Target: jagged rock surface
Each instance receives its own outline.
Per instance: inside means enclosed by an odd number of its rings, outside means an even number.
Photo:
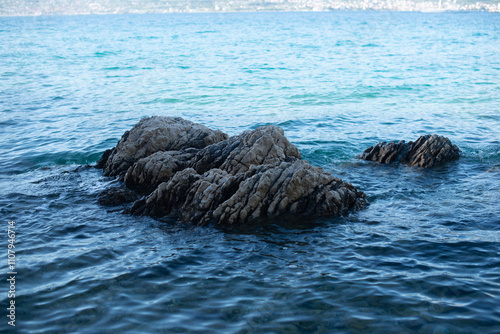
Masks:
[[[272,165],[254,165],[245,173],[232,174],[217,168],[212,169],[200,176],[192,167],[176,174],[170,181],[162,183],[151,195],[136,202],[130,212],[138,214],[146,214],[160,216],[174,212],[184,221],[191,221],[201,225],[211,222],[224,226],[249,223],[262,219],[274,218],[285,213],[312,216],[339,215],[351,209],[359,209],[365,205],[365,195],[349,183],[346,183],[326,172],[321,167],[314,167],[301,159]]]
[[[192,162],[192,167],[199,173],[203,173],[213,168],[219,168],[231,174],[249,171],[250,166],[257,165],[275,164],[288,158],[293,158],[302,159],[299,150],[285,138],[282,128],[272,125],[260,127],[254,130],[246,131],[240,135],[232,137],[225,141],[220,142],[207,147],[199,151],[194,158]]]
[[[140,196],[134,191],[126,188],[120,187],[112,187],[103,191],[99,196],[98,201],[100,205],[107,206],[115,206],[127,203],[131,203],[139,199]]]
[[[428,168],[438,164],[453,160],[458,159],[460,151],[457,146],[452,144],[448,138],[434,134],[435,135],[427,135],[419,137],[415,142],[410,141],[407,144],[404,140],[399,142],[381,142],[367,149],[360,155],[360,159],[382,163],[384,164],[394,162],[406,163],[410,166],[415,166],[424,168]]]
[[[203,132],[211,134],[213,143],[200,142],[200,136],[193,136],[190,131],[197,126],[190,122],[185,128],[186,133],[176,132],[176,138],[180,138],[181,144],[164,140],[174,131],[158,130],[152,126],[174,127],[179,131],[179,124],[186,124],[182,119],[156,120],[152,122],[150,118],[145,121],[141,120],[120,142],[112,152],[104,152],[101,164],[108,175],[123,175],[125,166],[129,166],[123,179],[128,188],[150,193],[134,203],[129,213],[159,216],[169,215],[177,217],[181,220],[202,225],[212,222],[222,226],[245,224],[286,214],[313,216],[340,215],[352,209],[359,209],[366,204],[365,195],[350,184],[302,160],[298,149],[286,139],[282,129],[273,125],[260,127],[227,139],[222,133],[210,130]],[[162,134],[161,145],[151,144],[147,149],[135,142],[156,142],[155,134]],[[184,139],[194,137],[199,142],[189,143]],[[121,194],[114,189],[110,194]]]
[[[177,172],[189,167],[192,159],[195,155],[197,151],[196,149],[188,149],[184,151],[171,151],[165,152],[163,151],[154,153],[147,157],[140,159],[130,167],[124,177],[125,184],[131,189],[153,190],[161,183],[167,181]]]
[[[116,146],[112,151],[106,151],[102,158],[97,164],[98,167],[103,167],[105,176],[112,176],[123,175],[132,164],[140,159],[160,151],[170,151],[181,150],[189,148],[202,148],[228,138],[227,134],[220,131],[214,131],[200,124],[198,124],[179,118],[154,116],[141,119],[131,130],[126,132]]]
[[[211,169],[216,168],[223,170],[231,174],[245,172],[253,165],[273,164],[291,158],[301,159],[300,153],[296,147],[287,140],[282,129],[272,125],[260,127],[254,130],[247,131],[241,134],[198,150],[193,149],[182,151],[158,152],[138,161],[129,168],[125,176],[125,182],[130,188],[150,189],[154,188],[162,182],[168,181],[174,173],[186,168],[193,168],[197,173],[202,174]]]

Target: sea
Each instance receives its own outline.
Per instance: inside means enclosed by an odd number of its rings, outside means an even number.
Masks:
[[[500,333],[500,14],[480,12],[450,13],[336,11],[324,12],[189,13],[128,15],[0,17],[0,295],[0,333],[472,333]],[[368,207],[341,217],[276,219],[265,225],[232,230],[182,223],[173,217],[155,218],[123,214],[124,207],[102,207],[97,200],[101,191],[118,182],[92,167],[106,149],[114,147],[123,134],[143,117],[156,115],[181,117],[233,135],[270,123],[280,127],[306,160],[347,181],[367,194]],[[356,156],[379,141],[416,140],[420,135],[436,133],[447,137],[462,150],[460,159],[429,169],[361,161]]]

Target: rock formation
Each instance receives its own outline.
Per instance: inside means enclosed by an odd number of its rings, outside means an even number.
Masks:
[[[217,142],[227,139],[227,135],[219,131],[214,131],[200,124],[196,124],[181,118],[163,117],[154,116],[141,119],[130,131],[125,132],[115,148],[104,153],[102,159],[96,164],[104,169],[104,175],[109,176],[116,176],[124,173],[135,162],[139,159],[160,151],[168,151],[181,150],[189,148],[202,148]]]
[[[345,213],[350,209],[360,209],[365,203],[364,194],[358,191],[352,185],[332,176],[321,168],[311,166],[307,161],[295,160],[272,165],[253,165],[247,172],[232,174],[217,168],[211,169],[202,175],[198,174],[194,169],[188,168],[176,174],[170,181],[160,184],[152,194],[136,202],[130,212],[160,216],[175,211],[182,221],[191,221],[203,224],[213,221],[224,226],[249,223],[263,218],[273,218],[286,213],[310,216],[339,215]]]
[[[128,188],[147,195],[134,202],[129,212],[157,216],[175,216],[181,220],[201,225],[212,223],[222,226],[232,226],[250,223],[287,214],[311,216],[336,216],[366,205],[365,195],[350,184],[302,160],[298,149],[286,139],[281,128],[272,125],[260,127],[229,138],[221,132],[211,130],[201,125],[192,123],[179,118],[152,117],[143,119],[124,135],[116,147],[104,153],[97,166],[104,169],[104,175],[121,177]],[[132,198],[116,190],[108,192],[118,198]],[[100,203],[106,203],[105,192],[100,199]]]
[[[399,142],[380,142],[364,151],[360,156],[360,159],[378,162],[384,164],[394,162],[399,162],[407,164],[410,166],[416,166],[424,168],[428,168],[438,164],[453,160],[458,159],[460,151],[457,146],[452,144],[448,138],[434,134],[435,135],[427,135],[419,137],[415,142],[410,141],[407,144],[404,140]]]
[[[299,150],[287,140],[281,128],[271,125],[258,128],[227,139],[198,150],[190,149],[182,151],[158,152],[139,160],[131,166],[125,175],[125,183],[131,188],[152,190],[162,182],[167,181],[177,172],[189,167],[194,169],[199,175],[214,168],[219,168],[231,174],[236,174],[240,172],[245,172],[253,165],[270,164],[277,163],[291,157],[301,159]]]

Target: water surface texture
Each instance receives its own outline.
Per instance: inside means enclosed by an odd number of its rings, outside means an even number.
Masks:
[[[16,330],[25,333],[311,333],[500,332],[500,16],[486,13],[451,13],[329,12],[325,13],[246,13],[0,18],[0,210],[4,232],[10,219],[16,221],[17,240]],[[277,124],[300,150],[305,159],[350,182],[366,193],[371,206],[342,218],[272,222],[269,226],[232,232],[212,228],[181,225],[174,220],[129,216],[97,204],[97,195],[114,181],[103,177],[101,171],[81,166],[93,163],[144,115],[179,116],[234,135],[261,125]],[[382,166],[357,160],[356,155],[381,140],[413,140],[421,135],[434,133],[449,137],[462,151],[460,160],[428,170],[395,165]],[[12,329],[7,325],[8,286],[5,272],[1,292],[0,331]],[[1,233],[0,252],[6,254],[8,233]],[[5,254],[1,266],[7,267]]]

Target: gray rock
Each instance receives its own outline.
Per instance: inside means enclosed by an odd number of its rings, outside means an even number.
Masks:
[[[233,226],[251,223],[264,219],[271,219],[285,214],[311,216],[337,216],[353,209],[359,209],[366,204],[365,194],[359,191],[353,186],[302,160],[299,150],[287,140],[282,129],[273,125],[260,127],[229,138],[223,134],[180,119],[160,118],[149,118],[140,122],[124,136],[103,165],[107,175],[123,175],[127,187],[148,195],[134,202],[128,213],[177,217],[182,221],[203,225],[211,223],[221,226]],[[207,136],[193,135],[193,129],[202,129]],[[185,138],[194,138],[192,144]],[[210,136],[210,140],[201,139]],[[155,127],[168,128],[160,130]],[[176,137],[180,143],[174,142]]]
[[[102,169],[104,168],[109,157],[113,152],[113,149],[109,149],[105,151],[104,151],[101,157],[96,163],[95,168]]]
[[[197,151],[196,149],[188,149],[184,151],[171,151],[165,152],[163,151],[154,153],[147,157],[140,159],[130,167],[124,177],[125,184],[130,188],[135,189],[139,189],[152,191],[161,183],[167,181],[177,172],[189,167],[192,159],[195,155]]]
[[[248,171],[251,166],[255,165],[274,164],[289,158],[293,158],[302,159],[299,150],[285,138],[282,128],[272,125],[260,127],[254,130],[245,131],[241,135],[232,137],[227,140],[209,146],[199,151],[193,159],[191,166],[199,173],[203,173],[213,168],[218,168],[232,174]]]
[[[296,160],[292,162],[284,162],[268,165],[255,165],[243,173],[232,174],[217,168],[212,169],[201,175],[191,168],[186,169],[176,174],[170,181],[162,183],[151,195],[135,203],[131,213],[161,216],[175,214],[182,220],[202,225],[212,222],[221,226],[248,224],[263,219],[274,218],[284,214],[311,216],[338,216],[352,209],[361,209],[366,203],[365,195],[349,183],[346,183],[326,172],[321,167],[314,167],[302,160]]]
[[[435,135],[427,135],[419,137],[415,142],[411,141],[407,143],[405,141],[395,142],[381,142],[369,148],[362,153],[359,158],[365,160],[378,162],[384,164],[394,162],[399,162],[418,167],[427,168],[449,161],[458,159],[460,151],[457,146],[452,144],[448,138],[434,134]]]
[[[220,131],[211,130],[203,125],[194,123],[180,118],[155,116],[142,118],[131,130],[126,132],[113,150],[105,153],[97,165],[103,167],[105,176],[111,176],[124,175],[128,168],[134,163],[140,159],[160,151],[170,151],[181,150],[189,148],[202,148],[217,142],[227,139],[228,136]]]
[[[296,147],[289,142],[281,128],[270,125],[260,127],[254,130],[247,131],[241,134],[198,150],[193,149],[182,151],[158,152],[139,160],[129,168],[125,176],[125,182],[130,188],[150,189],[154,188],[162,182],[168,181],[174,173],[186,168],[194,168],[199,175],[216,167],[231,174],[246,172],[252,165],[270,164],[277,163],[288,158],[301,158],[300,153]]]

